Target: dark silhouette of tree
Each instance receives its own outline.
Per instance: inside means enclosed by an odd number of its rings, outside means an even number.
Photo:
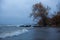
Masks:
[[[60,3],[59,2],[57,6],[58,12],[57,10],[55,17],[54,15],[53,20],[55,20],[56,26],[60,26]]]
[[[52,16],[50,23],[52,24],[50,25],[60,26],[60,12],[57,12],[56,16],[55,14],[53,18]]]
[[[60,3],[58,3],[57,8],[58,9],[56,13],[55,11],[56,16],[55,14],[51,19],[51,24],[56,26],[60,26],[60,4],[59,6]]]
[[[50,7],[49,9],[49,7],[44,7],[43,4],[39,3],[35,3],[37,4],[33,5],[33,9],[31,15],[32,16],[34,17],[34,21],[36,18],[38,20],[37,24],[40,25],[42,22],[43,26],[45,26],[47,25],[46,21],[48,17],[47,16],[49,12]]]

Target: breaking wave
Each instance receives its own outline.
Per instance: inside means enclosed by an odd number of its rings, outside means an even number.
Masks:
[[[26,32],[28,32],[28,30],[24,28],[25,29],[19,30],[18,30],[10,32],[0,34],[0,38],[2,38],[14,36],[16,35],[16,36]]]

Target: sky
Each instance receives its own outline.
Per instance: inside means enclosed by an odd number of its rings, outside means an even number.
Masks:
[[[49,5],[47,6],[51,7],[51,11],[54,10],[52,11],[56,11],[56,5],[58,2],[58,0],[0,0],[0,24],[11,24],[15,25],[22,24],[31,24],[36,23],[31,19],[34,19],[29,17],[29,16],[32,10],[33,3],[34,4],[40,2],[44,3],[42,4],[46,6]]]

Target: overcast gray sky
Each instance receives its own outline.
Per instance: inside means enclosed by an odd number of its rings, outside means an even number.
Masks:
[[[30,14],[32,9],[32,5],[36,3],[41,2],[45,5],[47,6],[47,5],[52,8],[50,9],[54,11],[56,10],[56,5],[58,2],[58,0],[0,0],[0,24],[29,24],[34,23],[30,17],[29,19],[29,14]]]

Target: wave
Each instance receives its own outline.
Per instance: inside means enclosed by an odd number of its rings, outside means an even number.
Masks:
[[[0,34],[0,38],[2,38],[14,36],[16,35],[16,36],[26,32],[28,32],[28,30],[24,28],[25,29],[19,30],[18,30],[10,32]]]

